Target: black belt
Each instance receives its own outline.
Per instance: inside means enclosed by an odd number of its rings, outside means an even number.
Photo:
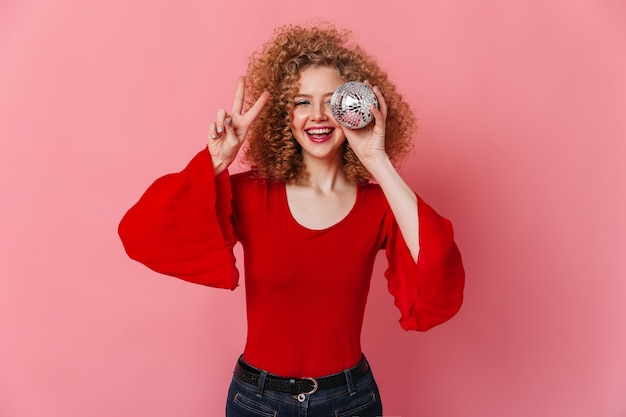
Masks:
[[[264,385],[264,389],[272,390],[289,393],[293,395],[301,394],[312,394],[320,390],[335,388],[347,385],[346,375],[342,372],[319,378],[311,378],[307,377],[299,379],[279,377],[271,374],[267,374]],[[249,365],[240,357],[236,365],[234,373],[238,378],[244,382],[255,385],[259,382],[261,371]],[[359,364],[348,370],[351,375],[353,381],[355,381],[364,375],[369,370],[369,366],[364,356]]]

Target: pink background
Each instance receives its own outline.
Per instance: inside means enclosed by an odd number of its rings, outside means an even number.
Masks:
[[[388,69],[422,122],[415,154],[403,168],[404,177],[419,194],[454,222],[467,269],[466,301],[457,318],[424,334],[403,332],[378,266],[367,311],[363,342],[381,387],[387,415],[409,417],[626,417],[626,161],[626,6],[622,0],[487,0],[389,1],[367,4],[361,0],[274,1],[1,1],[0,12],[0,417],[222,416],[225,396],[236,356],[242,350],[245,330],[243,293],[200,287],[156,274],[126,258],[115,231],[120,217],[157,176],[180,169],[205,143],[207,128],[218,106],[231,106],[236,78],[244,73],[248,55],[270,36],[275,25],[320,17],[353,29],[356,39]],[[293,325],[306,331],[306,320]]]

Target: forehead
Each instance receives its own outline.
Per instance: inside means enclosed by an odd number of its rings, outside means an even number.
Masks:
[[[299,89],[298,93],[305,94],[322,93],[332,92],[344,82],[338,69],[331,67],[312,66],[301,70],[299,76]]]

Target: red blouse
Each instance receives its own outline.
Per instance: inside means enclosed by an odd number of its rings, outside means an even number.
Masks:
[[[454,241],[451,224],[418,198],[420,253],[415,265],[380,187],[373,184],[358,186],[356,202],[349,214],[339,222],[323,230],[311,230],[297,223],[289,211],[284,184],[265,181],[248,172],[230,176],[226,173],[214,178],[209,152],[203,149],[181,173],[167,175],[154,182],[120,222],[119,234],[129,256],[158,272],[203,285],[233,289],[237,286],[239,276],[232,250],[237,241],[243,246],[248,328],[244,357],[248,363],[277,375],[293,377],[316,377],[331,374],[355,365],[361,358],[360,337],[364,313],[375,257],[379,250],[385,250],[388,262],[385,274],[389,289],[401,314],[400,323],[404,329],[424,331],[449,319],[459,310],[463,298],[464,273],[460,254]]]

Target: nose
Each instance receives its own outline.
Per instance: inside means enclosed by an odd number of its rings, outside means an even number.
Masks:
[[[326,103],[323,101],[312,106],[312,113],[311,115],[314,120],[325,120],[328,118],[327,109]]]

